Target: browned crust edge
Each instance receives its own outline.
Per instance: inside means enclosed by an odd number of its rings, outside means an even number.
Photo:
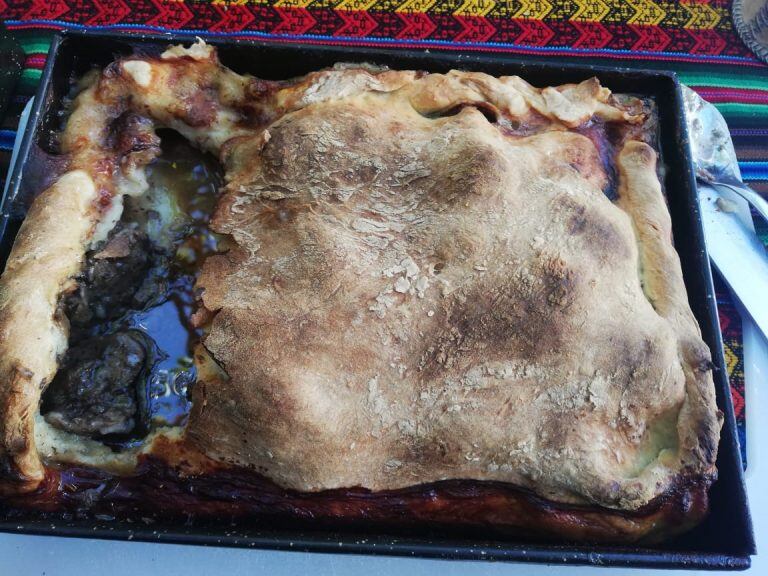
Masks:
[[[67,173],[34,202],[18,234],[4,273],[0,279],[0,426],[0,493],[33,490],[43,478],[44,471],[35,445],[33,416],[38,407],[41,392],[56,372],[59,358],[67,350],[68,322],[57,313],[60,294],[66,291],[72,277],[79,269],[87,236],[91,233],[94,223],[94,206],[98,193],[90,176],[80,169]]]
[[[44,480],[35,492],[10,498],[0,504],[0,516],[48,519],[72,517],[91,519],[105,516],[131,522],[170,523],[181,521],[244,528],[268,520],[271,527],[316,528],[371,531],[437,529],[450,531],[483,528],[483,537],[536,539],[613,544],[653,544],[685,532],[700,522],[708,513],[708,491],[714,477],[679,477],[671,487],[640,510],[624,512],[593,506],[565,505],[547,500],[510,484],[462,480],[452,480],[389,491],[372,492],[359,488],[326,491],[310,494],[283,489],[249,469],[219,467],[204,474],[188,476],[179,469],[154,456],[143,456],[135,475],[115,476],[93,468],[74,467],[48,468]]]
[[[703,474],[714,472],[723,413],[717,409],[710,351],[701,338],[701,331],[689,305],[687,291],[684,283],[679,256],[673,245],[671,217],[666,204],[659,179],[656,175],[657,154],[649,145],[637,141],[628,141],[618,155],[617,162],[621,177],[618,205],[631,216],[638,242],[641,278],[646,296],[658,314],[669,322],[678,334],[678,356],[685,375],[685,399],[678,418],[678,432],[682,465]]]

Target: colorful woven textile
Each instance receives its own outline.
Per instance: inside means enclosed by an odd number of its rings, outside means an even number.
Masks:
[[[51,31],[63,28],[156,32],[171,30],[191,36],[206,33],[235,38],[331,44],[418,47],[452,50],[481,50],[546,59],[568,59],[612,65],[676,70],[684,81],[721,110],[730,126],[743,175],[757,190],[768,195],[768,67],[754,58],[736,34],[729,13],[729,2],[721,0],[689,0],[681,2],[644,0],[572,0],[561,2],[545,0],[194,0],[175,1],[153,0],[0,0],[0,15],[10,30],[17,31],[27,55],[26,66],[11,114],[0,132],[0,149],[10,150],[15,136],[16,114],[33,92],[45,62]],[[729,295],[718,279],[718,302],[734,403],[743,441],[744,421],[744,380],[740,317]],[[759,222],[759,235],[768,246],[768,227]]]

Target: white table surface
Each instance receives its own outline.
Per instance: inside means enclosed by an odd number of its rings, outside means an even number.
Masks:
[[[530,575],[565,574],[569,576],[608,574],[601,568],[479,562],[464,562],[385,557],[299,553],[124,542],[1,534],[0,539],[0,576],[141,576],[155,574],[166,576],[206,576],[225,573],[229,576],[264,574],[275,576],[294,574],[331,575],[336,576],[363,574],[367,576],[425,574],[447,576],[522,574]],[[755,557],[749,574],[768,575],[768,548],[760,545],[768,540],[768,492],[763,488],[768,482],[768,462],[764,447],[768,445],[768,417],[760,427],[758,412],[768,412],[768,391],[764,388],[761,395],[753,386],[747,388],[748,462],[747,482],[759,551],[764,551],[764,555]],[[768,383],[768,344],[748,320],[744,322],[746,379],[752,382]],[[633,569],[610,570],[610,574],[636,575],[651,571]]]

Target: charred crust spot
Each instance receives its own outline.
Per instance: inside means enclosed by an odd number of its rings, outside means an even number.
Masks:
[[[696,370],[701,373],[705,373],[714,370],[714,365],[710,359],[705,359],[700,362],[696,365]]]
[[[270,137],[261,150],[262,169],[264,174],[272,183],[303,182],[333,190],[335,195],[341,195],[341,191],[351,191],[373,180],[385,167],[384,161],[376,153],[381,147],[381,142],[375,140],[370,116],[356,106],[340,105],[327,108],[318,113],[312,107],[303,109],[285,117],[269,130]],[[327,129],[317,130],[318,114],[322,114]]]
[[[466,202],[470,197],[487,198],[504,189],[504,180],[512,175],[506,160],[497,150],[487,146],[470,144],[462,148],[443,161],[444,168],[438,170],[430,188],[430,195],[442,203],[453,204]]]
[[[613,223],[597,212],[588,210],[585,205],[568,196],[564,195],[556,198],[554,208],[557,210],[562,209],[568,214],[565,221],[565,230],[569,235],[579,237],[589,246],[590,250],[585,251],[585,255],[591,253],[600,255],[601,259],[617,259],[622,260],[629,257],[631,250],[626,240],[616,228]]]
[[[563,154],[562,161],[566,163],[584,178],[591,181],[601,182],[600,186],[601,190],[604,186],[605,179],[603,175],[604,169],[604,164],[601,160],[595,146],[588,141],[580,139],[574,139],[572,144],[562,149]]]
[[[697,437],[699,449],[699,456],[704,464],[710,466],[714,466],[717,456],[719,441],[719,429],[722,424],[722,412],[718,409],[713,420],[705,420],[698,423],[697,430]]]
[[[648,370],[648,366],[657,362],[661,352],[659,346],[653,338],[643,337],[635,333],[621,333],[612,338],[606,352],[617,366],[623,366],[629,376],[624,385],[629,389],[635,386],[635,382],[643,382],[643,376]]]
[[[209,126],[215,121],[218,107],[218,97],[216,89],[211,86],[201,86],[201,87],[182,99],[180,106],[172,113],[193,128],[199,128]]]
[[[29,440],[26,434],[20,433],[13,436],[9,442],[7,442],[5,446],[10,453],[16,455],[20,455],[26,453],[29,449]]]
[[[617,198],[617,186],[618,178],[616,168],[616,157],[626,137],[626,130],[624,125],[612,124],[596,119],[592,119],[577,128],[577,133],[588,139],[592,145],[592,158],[589,163],[591,165],[574,166],[582,176],[598,184],[606,196],[613,201]],[[599,171],[599,178],[594,176],[594,171]]]
[[[246,100],[263,100],[269,98],[281,89],[286,86],[286,82],[274,81],[267,80],[256,78],[251,78],[245,88]]]
[[[695,373],[700,374],[705,374],[715,369],[715,366],[712,361],[710,352],[708,348],[700,342],[693,340],[689,340],[683,344],[684,356],[686,361],[692,368]]]
[[[159,153],[160,140],[154,132],[154,123],[149,118],[128,112],[119,116],[109,125],[106,143],[112,149],[121,157],[131,154],[150,150],[155,153]]]
[[[277,119],[277,113],[270,107],[261,105],[259,100],[245,102],[235,107],[240,116],[239,125],[248,128],[258,128],[267,126]]]
[[[520,277],[511,272],[506,281],[492,286],[480,285],[473,288],[462,299],[454,299],[449,305],[446,326],[422,352],[420,366],[426,377],[435,377],[444,370],[470,364],[478,358],[488,361],[513,357],[528,358],[534,361],[542,355],[560,347],[566,323],[564,311],[576,300],[578,277],[561,259],[553,258],[543,262],[540,280],[529,284],[530,276]]]
[[[230,103],[239,113],[241,117],[239,124],[245,127],[252,127],[257,128],[266,126],[282,115],[284,111],[277,109],[271,100],[273,96],[285,83],[252,78],[245,88],[245,96],[243,100]]]
[[[584,233],[587,226],[587,219],[585,215],[586,211],[586,207],[582,205],[574,205],[572,213],[568,219],[566,225],[567,232],[572,235],[579,235]]]

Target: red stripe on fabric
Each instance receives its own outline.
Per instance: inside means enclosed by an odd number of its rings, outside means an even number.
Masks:
[[[45,65],[46,59],[46,55],[30,55],[25,59],[24,66],[26,68],[42,69]]]
[[[768,104],[768,98],[745,98],[741,99],[726,95],[708,94],[700,94],[707,102],[718,104],[726,103],[743,104]]]
[[[690,85],[690,87],[700,93],[705,93],[730,94],[736,97],[768,97],[768,90],[749,88],[725,87],[701,85]]]
[[[719,103],[726,102],[733,102],[755,104],[768,104],[768,91],[749,89],[723,88],[714,88],[691,86],[695,91],[705,99],[711,102]]]
[[[350,36],[391,38],[410,37],[426,40],[488,42],[529,46],[545,46],[675,53],[679,59],[691,55],[725,55],[747,57],[752,56],[732,28],[698,29],[664,25],[639,25],[620,22],[582,22],[578,21],[474,16],[439,13],[420,13],[417,23],[411,22],[412,18],[381,10],[355,11],[334,9],[238,5],[236,9],[226,10],[201,2],[191,4],[192,10],[183,2],[160,4],[146,0],[130,0],[131,10],[90,10],[83,7],[61,13],[28,9],[18,17],[23,20],[48,17],[55,13],[62,24],[33,24],[39,28],[57,28],[69,23],[134,26],[140,31],[144,25],[160,26],[168,30],[183,29],[190,31],[211,29],[220,32],[236,32],[246,29],[273,34],[286,33],[313,36]],[[12,28],[21,29],[23,25],[11,24]]]
[[[688,44],[682,44],[659,27],[639,26],[605,25],[606,30],[621,41],[605,45],[605,39],[593,28],[575,27],[569,22],[526,21],[521,19],[489,19],[474,17],[464,17],[458,20],[450,15],[430,15],[438,27],[428,38],[448,42],[440,45],[408,40],[386,45],[395,47],[485,51],[492,52],[564,56],[601,57],[619,60],[634,59],[653,61],[707,63],[759,68],[766,67],[760,62],[747,60],[724,62],[717,56],[722,52],[722,37],[707,37],[708,31],[670,31],[687,39]],[[256,19],[251,27],[272,34],[278,32],[295,34],[297,27],[306,38],[258,38],[269,41],[352,46],[383,46],[364,37],[358,40],[317,38],[338,32],[339,27],[336,22],[330,24],[320,20],[329,10],[280,8],[279,13],[282,21],[263,26]],[[387,26],[369,27],[370,37],[391,38],[397,30],[390,29],[392,22],[397,22],[399,28],[408,27],[407,23],[393,16]],[[8,23],[9,29],[61,29],[67,27],[65,23],[36,23]],[[550,41],[575,43],[584,40],[583,48],[575,54],[569,45],[550,46]],[[133,25],[125,30],[131,32],[157,32],[140,25]],[[502,46],[495,44],[524,40],[523,44]],[[452,45],[459,36],[470,44]],[[226,37],[231,38],[255,39],[235,33]],[[611,50],[621,49],[625,52],[603,52],[602,46]],[[333,18],[338,19],[340,11],[332,11]],[[641,50],[652,53],[638,54],[631,50]],[[545,45],[546,51],[531,49]],[[707,54],[706,49],[711,49],[715,54]],[[570,36],[564,35],[567,30],[571,30]],[[489,20],[494,24],[488,27]]]

